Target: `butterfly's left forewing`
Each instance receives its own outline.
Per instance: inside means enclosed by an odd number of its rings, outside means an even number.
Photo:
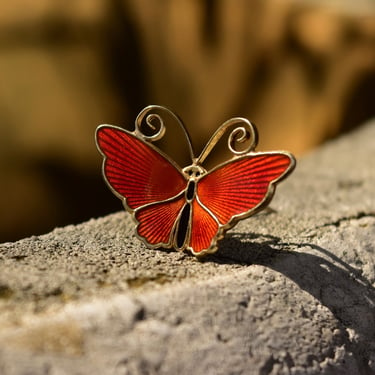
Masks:
[[[133,134],[120,128],[108,125],[102,125],[97,130],[96,137],[97,145],[104,157],[103,173],[108,184],[118,197],[122,199],[125,206],[137,222],[137,234],[151,247],[162,246],[171,247],[174,226],[184,202],[183,197],[184,190],[186,189],[187,181],[178,167],[153,147]]]
[[[209,233],[212,237],[208,247],[206,239],[205,246],[194,247],[194,243],[203,243],[199,240],[202,236],[198,225],[196,229],[192,228],[190,244],[191,250],[196,254],[216,251],[216,242],[222,237],[226,230],[232,227],[238,220],[243,219],[259,211],[269,202],[273,195],[276,183],[292,171],[295,165],[294,157],[286,152],[275,152],[271,153],[254,153],[239,157],[209,172],[197,182],[197,193],[198,201],[212,219],[216,219],[219,224],[214,234],[213,228]],[[207,221],[211,222],[210,218],[206,215]]]

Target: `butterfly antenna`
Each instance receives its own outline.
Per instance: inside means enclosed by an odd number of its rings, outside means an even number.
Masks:
[[[235,117],[224,122],[216,132],[212,136],[199,156],[196,160],[197,164],[202,164],[212,150],[227,131],[232,127],[237,124],[242,124],[232,129],[228,137],[228,141],[227,142],[229,150],[235,155],[239,155],[247,153],[255,149],[258,143],[258,133],[255,125],[245,118],[239,117]],[[239,150],[236,149],[236,144],[251,141],[245,149]]]
[[[149,105],[142,110],[138,115],[135,122],[136,127],[135,131],[144,138],[150,141],[156,141],[162,138],[165,132],[165,125],[163,120],[161,116],[155,112],[159,111],[167,112],[175,121],[179,126],[183,133],[187,142],[190,156],[191,160],[195,160],[194,152],[190,136],[182,120],[172,111],[168,108],[163,106],[155,105]],[[155,133],[149,136],[145,135],[141,130],[141,127],[144,120],[148,126],[152,131],[156,131]],[[158,123],[158,128],[152,123],[156,120]]]

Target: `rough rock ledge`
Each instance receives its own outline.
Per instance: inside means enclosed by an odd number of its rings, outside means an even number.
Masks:
[[[356,131],[324,145],[301,160],[292,176],[280,185],[270,209],[241,223],[230,232],[215,255],[198,260],[188,254],[158,250],[148,250],[133,236],[133,226],[128,215],[122,212],[74,226],[57,229],[48,234],[0,245],[0,375],[69,374],[226,374],[375,374],[375,124],[374,120]]]

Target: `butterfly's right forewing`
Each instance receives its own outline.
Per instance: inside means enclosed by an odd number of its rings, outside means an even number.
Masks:
[[[263,153],[249,154],[226,163],[209,172],[200,179],[197,184],[197,199],[194,203],[190,244],[189,248],[196,255],[214,252],[217,248],[217,241],[221,239],[227,230],[235,225],[237,221],[247,217],[263,208],[271,199],[277,182],[291,172],[295,164],[293,156],[285,152],[275,152],[273,153]]]
[[[270,200],[274,192],[275,184],[293,170],[295,164],[295,160],[291,154],[284,152],[272,152],[268,153],[258,153],[245,156],[229,162],[221,166],[210,172],[199,181],[197,191],[198,196],[203,205],[209,209],[219,221],[221,225],[231,225],[232,220],[242,219],[258,211],[266,205]]]

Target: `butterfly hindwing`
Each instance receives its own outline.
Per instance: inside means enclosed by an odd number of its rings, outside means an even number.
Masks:
[[[214,239],[218,232],[219,228],[219,224],[217,220],[195,199],[192,204],[192,209],[191,232],[189,242],[189,248],[194,254],[198,254],[205,250],[209,249],[213,243]]]
[[[170,201],[153,204],[143,207],[136,211],[135,216],[136,219],[139,223],[137,227],[138,235],[142,238],[147,241],[147,243],[154,247],[159,246],[167,247],[167,248],[172,246],[175,226],[179,215],[185,203],[185,198],[183,195],[177,199]]]

